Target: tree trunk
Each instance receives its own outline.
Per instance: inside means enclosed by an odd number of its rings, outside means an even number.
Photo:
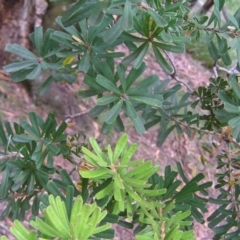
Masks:
[[[29,33],[33,31],[34,26],[41,25],[41,16],[44,14],[47,7],[47,2],[44,0],[0,0],[0,68],[7,64],[11,63],[16,57],[5,51],[7,44],[17,43],[27,48],[30,48]]]

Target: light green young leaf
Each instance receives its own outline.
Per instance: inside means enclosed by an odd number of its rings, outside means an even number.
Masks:
[[[129,149],[125,152],[121,159],[121,165],[125,165],[126,163],[126,166],[129,162],[131,158],[134,154],[138,148],[138,145],[136,144],[132,144]]]
[[[104,176],[107,178],[109,176],[111,176],[111,171],[109,169],[103,168],[104,169],[92,170],[90,171],[80,170],[80,175],[84,178],[94,179],[95,178],[100,178]]]
[[[116,163],[117,159],[118,159],[127,143],[128,139],[128,138],[127,134],[123,134],[119,139],[117,143],[116,144],[114,151],[113,158],[113,163]]]
[[[44,221],[37,217],[35,221],[30,221],[30,225],[39,230],[39,231],[47,236],[55,238],[53,237],[60,237],[60,233],[53,227],[46,223]]]

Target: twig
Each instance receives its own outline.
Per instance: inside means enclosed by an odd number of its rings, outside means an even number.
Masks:
[[[171,75],[172,79],[173,79],[178,82],[186,86],[188,90],[192,93],[193,93],[193,91],[191,87],[185,82],[181,80],[176,76],[175,75]]]
[[[165,50],[164,52],[167,57],[173,68],[173,72],[174,73],[170,74],[171,78],[180,83],[186,86],[188,90],[192,93],[193,91],[191,87],[185,82],[179,79],[176,75],[176,68],[173,62],[173,61],[170,56]]]
[[[88,114],[90,112],[90,108],[89,110],[86,110],[82,112],[75,114],[69,115],[65,115],[66,120],[65,121],[66,123],[70,122],[74,119],[81,116]]]
[[[222,138],[223,137],[221,133],[218,133],[207,130],[199,129],[192,127],[187,124],[184,123],[178,119],[172,116],[163,109],[161,109],[171,120],[175,122],[184,127],[196,132],[200,132],[204,134],[208,134]],[[232,138],[230,142],[235,144],[236,146],[240,148],[240,143],[236,141],[237,140]]]
[[[237,64],[234,65],[231,69],[227,69],[219,66],[219,65],[216,64],[215,66],[217,70],[218,70],[228,73],[229,75],[238,74],[240,73],[237,69]]]
[[[218,77],[217,66],[216,68],[217,62],[216,60],[214,63],[213,71],[216,79]]]

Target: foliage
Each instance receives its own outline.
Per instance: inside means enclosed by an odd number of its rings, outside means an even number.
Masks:
[[[109,145],[106,149],[102,149],[94,138],[90,138],[90,143],[74,144],[80,135],[68,136],[65,132],[67,122],[58,124],[54,114],[49,114],[46,120],[34,113],[29,113],[29,121],[13,124],[0,122],[1,163],[0,168],[3,175],[0,187],[0,199],[7,202],[1,218],[8,217],[16,221],[11,229],[16,239],[109,239],[114,238],[114,231],[110,223],[116,223],[127,228],[134,228],[135,239],[194,239],[193,228],[194,220],[203,223],[203,213],[207,212],[206,204],[209,202],[217,205],[216,211],[208,218],[209,226],[215,233],[214,239],[238,239],[240,235],[239,218],[239,175],[240,107],[240,93],[238,80],[240,57],[240,8],[233,15],[228,14],[228,20],[224,22],[221,17],[221,12],[225,4],[225,0],[214,0],[214,8],[210,17],[191,15],[185,0],[176,1],[136,0],[114,0],[94,1],[79,0],[70,7],[63,16],[55,19],[62,31],[48,29],[44,34],[42,27],[36,27],[30,37],[36,51],[32,52],[16,44],[7,45],[6,50],[20,58],[4,67],[4,71],[10,73],[14,82],[37,79],[43,71],[49,74],[48,78],[36,89],[38,94],[45,95],[53,82],[64,82],[71,84],[76,81],[79,72],[83,73],[86,89],[80,89],[77,95],[81,98],[97,97],[97,104],[89,112],[93,117],[102,116],[103,123],[101,133],[107,134],[114,130],[118,132],[125,131],[124,122],[129,117],[138,134],[142,134],[152,126],[160,125],[157,138],[157,144],[160,148],[174,129],[180,134],[187,133],[191,138],[196,132],[200,135],[210,134],[221,138],[222,143],[211,142],[211,146],[203,146],[203,150],[210,154],[215,153],[218,161],[218,169],[224,169],[215,175],[218,183],[215,187],[221,194],[217,197],[208,197],[208,188],[213,184],[209,182],[201,183],[204,177],[202,173],[189,180],[185,175],[180,163],[177,163],[177,172],[166,166],[164,176],[159,175],[157,166],[152,166],[151,161],[131,160],[137,148],[136,143],[128,147],[126,134],[122,135],[114,147]],[[211,78],[208,86],[201,86],[193,91],[188,84],[179,79],[170,53],[184,53],[186,44],[193,39],[199,41],[201,36],[205,36],[204,41],[213,60],[215,78]],[[160,82],[157,75],[142,77],[147,66],[143,60],[150,49],[162,69],[170,76]],[[58,168],[54,160],[60,156],[79,172],[79,183],[74,182],[70,172]],[[19,221],[24,221],[26,212],[32,210],[32,219],[29,223],[36,229],[29,231]],[[115,51],[118,45],[125,45],[130,52],[127,56],[122,52]],[[237,61],[232,61],[228,51],[236,51]],[[72,154],[84,159],[80,162],[72,161]],[[226,76],[218,76],[219,71],[227,72]],[[203,154],[201,160],[203,164],[208,165]],[[115,63],[116,58],[121,58],[119,64]],[[175,85],[169,82],[173,79],[177,81]],[[225,67],[217,65],[220,60]]]

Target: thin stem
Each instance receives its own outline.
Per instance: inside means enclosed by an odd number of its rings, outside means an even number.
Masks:
[[[67,123],[78,117],[88,114],[90,112],[90,108],[89,110],[86,110],[82,112],[70,115],[65,115],[66,120],[64,121]]]

